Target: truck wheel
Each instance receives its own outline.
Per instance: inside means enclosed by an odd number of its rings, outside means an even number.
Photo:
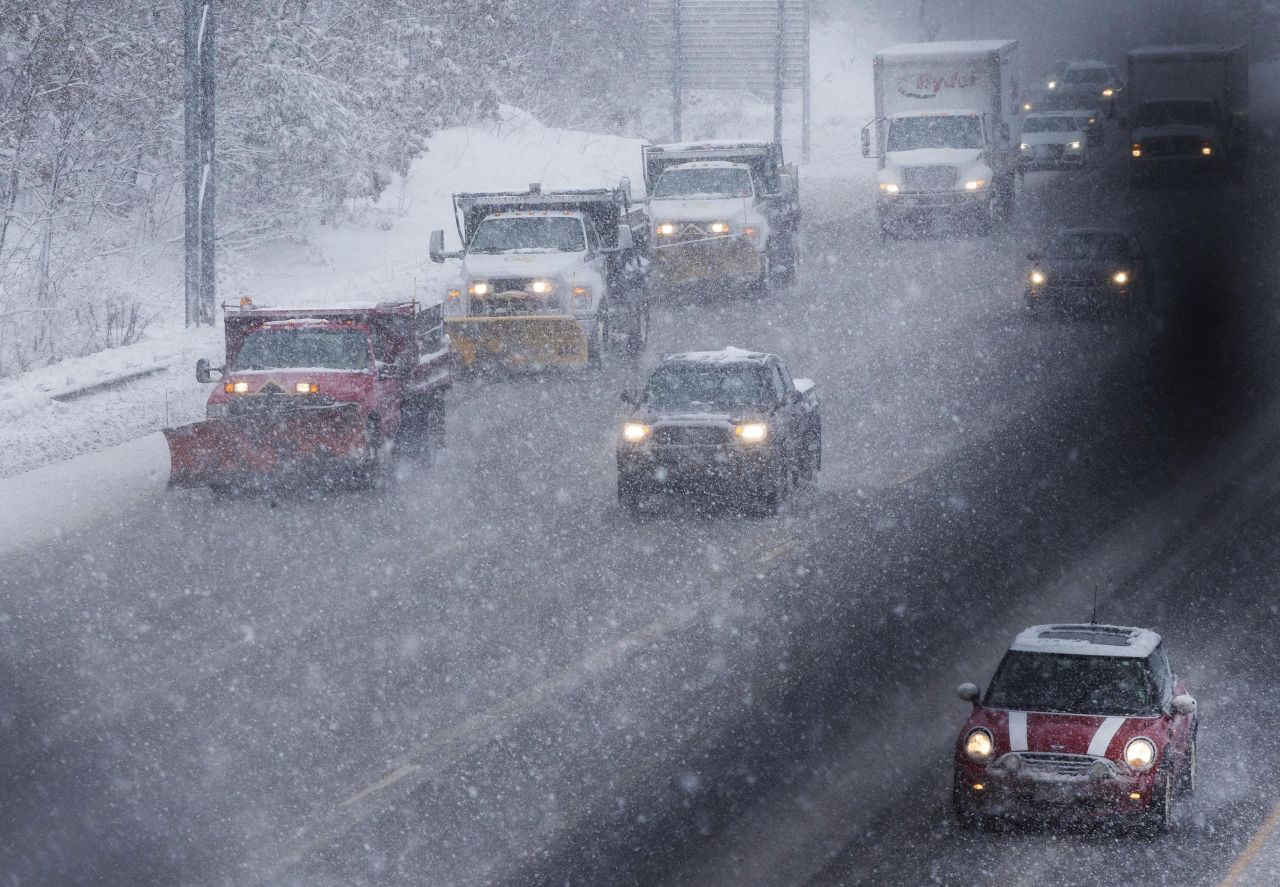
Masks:
[[[588,365],[598,368],[603,362],[603,355],[609,340],[609,329],[607,308],[603,305],[597,315],[596,322],[588,342]]]
[[[648,342],[650,326],[650,308],[647,301],[636,310],[632,320],[631,329],[627,338],[626,350],[629,355],[636,356],[643,352]]]

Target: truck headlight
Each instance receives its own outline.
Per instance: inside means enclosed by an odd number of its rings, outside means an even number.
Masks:
[[[745,443],[760,443],[767,439],[768,435],[768,427],[766,423],[762,422],[748,422],[735,426],[735,434],[738,439]]]
[[[539,295],[545,295],[553,293],[556,289],[553,281],[542,279],[537,279],[530,282],[527,287],[529,292]]]
[[[247,381],[229,381],[224,384],[224,393],[244,394],[248,393],[249,385]]]
[[[732,230],[730,225],[725,222],[712,222],[709,226],[709,231],[714,234],[721,235],[729,234]]]
[[[656,225],[654,230],[659,236],[668,237],[676,235],[676,225],[671,222],[664,222]]]
[[[1123,286],[1128,284],[1130,280],[1129,272],[1121,270],[1114,273],[1112,277],[1112,282],[1118,286]]]
[[[990,732],[984,728],[975,728],[967,734],[964,744],[965,755],[972,761],[982,763],[990,760],[993,754],[994,748],[993,738]]]
[[[900,192],[900,186],[895,183],[880,183],[879,188],[882,193],[892,194],[896,194]]]
[[[469,294],[476,296],[488,296],[492,291],[492,287],[487,281],[473,281],[468,288]]]
[[[1031,146],[1027,143],[1024,142],[1020,144],[1020,150],[1025,151],[1030,150]]]
[[[1079,141],[1072,141],[1068,146],[1073,150],[1080,150],[1083,144]]]
[[[967,191],[977,191],[985,188],[987,184],[986,180],[979,179],[975,179],[964,182],[964,189]]]
[[[630,421],[623,424],[622,435],[623,439],[631,443],[639,443],[646,439],[650,433],[650,427],[644,423],[638,422]]]
[[[1031,284],[1035,286],[1040,286],[1047,282],[1047,275],[1041,270],[1037,269],[1032,271],[1029,276]]]
[[[1201,152],[1203,156],[1211,156],[1213,152],[1212,144],[1206,142],[1206,143],[1202,145]]]
[[[1140,158],[1142,155],[1142,147],[1141,143],[1134,142],[1131,147],[1131,156],[1135,158]]]
[[[1102,91],[1102,97],[1110,97],[1114,96],[1114,89],[1110,88],[1107,88]]]
[[[589,288],[585,286],[574,286],[572,290],[573,306],[575,310],[580,309],[584,310],[589,309],[592,302],[592,294]]]
[[[1131,740],[1126,746],[1123,757],[1126,764],[1134,770],[1145,771],[1153,765],[1156,755],[1156,750],[1153,742],[1145,737],[1139,737]]]
[[[1058,84],[1057,81],[1051,80],[1047,83],[1047,88],[1050,90],[1055,90]]]
[[[318,386],[316,383],[303,381],[295,383],[295,392],[298,394],[310,394],[318,392]]]

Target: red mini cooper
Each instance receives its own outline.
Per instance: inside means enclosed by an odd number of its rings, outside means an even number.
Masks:
[[[1160,635],[1146,629],[1092,624],[1034,626],[1018,634],[984,694],[971,682],[959,686],[959,696],[974,707],[959,735],[955,751],[953,810],[962,826],[980,826],[991,815],[1026,813],[1038,816],[1135,817],[1160,830],[1168,828],[1174,795],[1194,792],[1197,775],[1196,747],[1197,703],[1171,669]]]

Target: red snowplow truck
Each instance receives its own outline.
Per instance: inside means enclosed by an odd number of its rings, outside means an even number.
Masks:
[[[226,364],[212,371],[206,359],[196,362],[196,377],[201,384],[213,381],[213,371],[222,376],[208,399],[206,421],[164,430],[171,456],[170,486],[228,488],[260,485],[269,479],[344,477],[372,482],[385,446],[399,442],[417,444],[432,438],[442,443],[446,392],[450,385],[448,345],[439,304],[422,308],[415,302],[304,309],[258,308],[245,298],[239,306],[224,306]]]

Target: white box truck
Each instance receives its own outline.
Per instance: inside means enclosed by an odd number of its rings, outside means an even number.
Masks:
[[[1147,47],[1128,52],[1128,122],[1130,126],[1130,170],[1135,179],[1159,171],[1187,172],[1197,168],[1241,173],[1248,156],[1249,72],[1247,50],[1244,45],[1186,45]]]
[[[1019,102],[1018,43],[1010,40],[905,44],[881,50],[873,58],[876,118],[862,130],[863,156],[877,158],[877,210],[883,232],[895,234],[902,223],[941,213],[954,214],[986,230],[1011,218],[1015,200]]]

